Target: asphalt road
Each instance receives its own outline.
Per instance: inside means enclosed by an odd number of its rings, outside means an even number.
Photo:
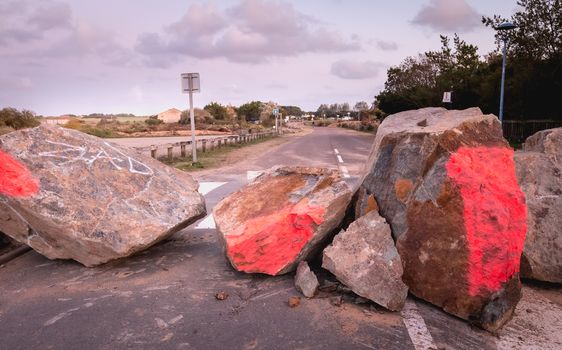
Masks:
[[[0,348],[11,349],[343,349],[533,349],[562,348],[562,305],[559,286],[526,285],[516,316],[498,337],[479,330],[427,303],[410,297],[404,310],[399,313],[388,312],[372,303],[365,303],[339,286],[335,291],[332,277],[313,264],[313,269],[318,272],[324,291],[312,299],[302,298],[299,307],[291,308],[287,305],[288,297],[300,295],[294,288],[292,275],[273,277],[238,273],[231,268],[223,254],[210,218],[206,218],[158,245],[133,257],[94,268],[86,268],[72,261],[51,261],[31,251],[0,268]],[[321,165],[340,169],[352,186],[356,183],[373,138],[368,135],[339,129],[317,128],[312,134],[293,139],[253,161],[240,164],[226,172],[221,170],[196,176],[201,183],[201,190],[205,195],[209,212],[218,201],[245,184],[248,178],[274,164]],[[215,293],[225,291],[230,296],[224,301],[215,300]]]

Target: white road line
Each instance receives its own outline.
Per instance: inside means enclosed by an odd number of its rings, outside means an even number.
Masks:
[[[342,158],[338,153],[337,158],[339,163],[343,163],[343,159]]]
[[[208,216],[204,218],[201,222],[199,222],[195,228],[196,229],[215,229],[216,227],[216,225],[212,214],[209,214]]]
[[[426,325],[424,320],[420,314],[414,301],[407,300],[401,313],[404,324],[406,327],[409,335],[416,350],[426,350],[436,348],[432,337]]]
[[[334,151],[336,155],[340,153],[339,152],[338,149],[334,148]]]
[[[345,178],[349,178],[350,177],[347,167],[342,165],[341,167],[340,165],[340,169],[343,174],[344,179]]]
[[[205,195],[217,188],[227,183],[225,182],[200,182],[199,191],[202,195]]]

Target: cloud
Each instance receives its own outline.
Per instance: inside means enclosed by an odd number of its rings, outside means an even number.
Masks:
[[[0,44],[7,46],[13,44],[25,43],[42,40],[49,32],[57,30],[68,30],[71,26],[71,10],[68,4],[49,0],[42,1],[40,6],[36,7],[32,7],[28,1],[23,0],[21,1],[8,1],[0,6],[0,16],[3,20],[0,24]]]
[[[380,49],[386,51],[393,51],[398,49],[398,46],[396,42],[389,41],[385,41],[379,40],[378,42],[377,40],[376,46]]]
[[[132,56],[131,50],[126,49],[116,41],[115,34],[83,21],[74,21],[72,11],[68,4],[52,0],[44,0],[40,2],[35,2],[28,0],[21,0],[17,1],[9,1],[0,5],[0,15],[2,19],[0,23],[0,45],[10,49],[2,51],[0,55],[18,61],[20,57],[41,59],[39,60],[89,56],[101,58],[106,64],[129,64]]]
[[[448,32],[457,31],[470,31],[479,25],[481,16],[464,0],[430,0],[429,5],[423,6],[411,22],[418,25],[429,27],[436,31],[444,31]]]
[[[331,73],[334,75],[343,79],[351,79],[355,80],[372,78],[378,75],[383,68],[387,67],[383,64],[378,62],[370,61],[362,61],[340,60],[333,63],[331,67]]]
[[[186,56],[201,58],[217,58],[221,57],[233,62],[254,63],[266,62],[275,57],[288,57],[306,53],[351,51],[360,49],[359,39],[346,39],[336,32],[319,25],[316,20],[297,11],[288,2],[261,0],[243,0],[236,5],[225,10],[221,10],[210,4],[191,5],[185,15],[178,21],[166,27],[163,33],[144,33],[138,37],[136,51],[144,55],[148,64],[164,66]]]

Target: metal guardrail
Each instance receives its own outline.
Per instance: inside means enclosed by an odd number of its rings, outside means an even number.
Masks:
[[[553,128],[562,127],[562,121],[550,120],[526,120],[522,121],[518,120],[504,120],[502,124],[504,137],[509,141],[513,143],[521,143],[525,141],[528,137],[534,134],[539,131]]]
[[[275,135],[276,131],[267,131],[269,132],[251,133],[218,138],[200,139],[195,141],[195,146],[198,152],[203,153],[218,149],[233,144],[241,144],[262,139],[269,136]],[[137,148],[141,151],[149,149],[151,157],[156,159],[161,158],[166,158],[173,161],[174,157],[186,158],[190,156],[193,145],[191,141],[186,141],[173,144],[161,145],[158,146],[154,145],[147,147]]]

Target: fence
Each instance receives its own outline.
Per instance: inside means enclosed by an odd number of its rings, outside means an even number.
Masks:
[[[237,144],[241,144],[263,139],[266,137],[276,134],[275,131],[266,131],[268,132],[254,133],[217,138],[203,139],[199,139],[195,141],[195,146],[199,154],[200,153],[204,153],[230,145]],[[139,151],[144,152],[150,151],[150,156],[155,159],[164,158],[171,160],[175,157],[185,158],[191,156],[192,152],[192,141],[188,141],[163,145],[138,148]]]
[[[553,128],[562,127],[562,121],[548,120],[529,120],[525,121],[513,120],[503,120],[503,133],[505,138],[512,143],[521,143],[525,141],[528,137],[539,131]]]

